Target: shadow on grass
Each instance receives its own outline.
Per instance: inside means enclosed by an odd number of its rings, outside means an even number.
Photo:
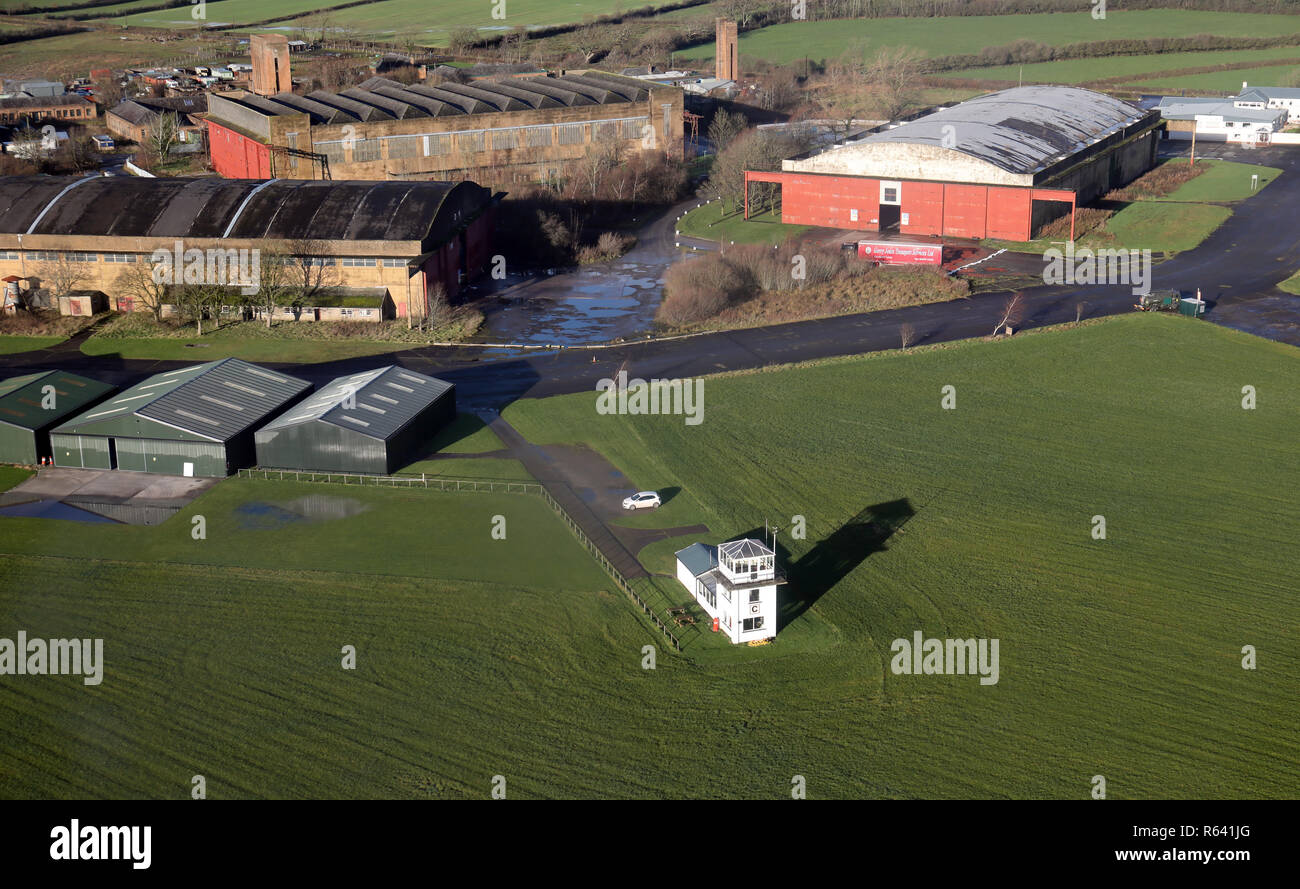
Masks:
[[[816,544],[810,552],[788,567],[788,584],[778,590],[778,631],[806,612],[821,597],[872,554],[886,549],[887,540],[900,530],[916,513],[908,498],[901,498],[864,508],[833,533]],[[778,539],[778,565],[784,554]]]

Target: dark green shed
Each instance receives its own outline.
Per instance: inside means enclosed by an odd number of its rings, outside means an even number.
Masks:
[[[51,370],[0,381],[0,463],[36,464],[42,458],[51,456],[50,430],[69,417],[102,400],[115,391],[116,387],[59,370]]]
[[[186,476],[223,477],[240,467],[251,465],[255,458],[253,432],[262,423],[299,401],[311,390],[311,383],[231,357],[156,375],[53,429],[50,436],[55,464],[61,466],[137,471]]]
[[[315,471],[390,474],[415,459],[438,430],[456,416],[454,385],[395,365],[337,379],[255,433],[257,461],[261,467]]]

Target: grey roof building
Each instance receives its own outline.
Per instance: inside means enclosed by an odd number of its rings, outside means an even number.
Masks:
[[[0,380],[0,463],[36,464],[40,459],[51,455],[49,434],[51,429],[69,417],[96,403],[116,390],[114,386],[62,371],[53,370]]]
[[[784,161],[785,171],[847,173],[854,175],[955,181],[989,185],[1030,186],[1042,184],[1112,140],[1121,140],[1158,124],[1160,115],[1092,90],[1059,86],[1025,86],[979,96],[808,157]]]
[[[0,176],[0,234],[103,236],[122,238],[184,238],[340,241],[395,241],[441,244],[463,225],[465,217],[480,211],[491,201],[490,192],[472,183],[290,180],[237,180],[206,178],[93,177],[79,180],[50,176]]]
[[[255,433],[257,461],[261,467],[321,471],[390,474],[418,457],[435,433],[456,416],[454,385],[394,365],[337,379]]]
[[[300,400],[311,388],[311,383],[231,357],[155,375],[104,403],[82,413],[53,429],[50,437],[56,466],[127,470],[202,477],[222,477],[255,461],[254,430],[268,419]]]

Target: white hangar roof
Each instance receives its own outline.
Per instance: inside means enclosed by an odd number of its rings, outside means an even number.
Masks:
[[[1110,136],[1147,119],[1157,120],[1158,114],[1085,88],[1054,86],[1030,86],[1009,89],[981,96],[810,156],[785,161],[786,171],[817,172],[896,178],[946,179],[994,184],[1029,185],[1036,174]]]

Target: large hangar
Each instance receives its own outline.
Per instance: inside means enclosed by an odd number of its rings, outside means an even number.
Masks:
[[[51,455],[49,431],[61,422],[110,395],[117,387],[62,371],[45,371],[0,381],[0,463],[34,464]]]
[[[261,467],[331,472],[350,472],[387,475],[414,460],[433,435],[456,416],[454,385],[394,365],[338,379],[255,433],[257,461]]]
[[[199,477],[222,477],[255,461],[254,428],[300,400],[311,388],[311,383],[231,357],[158,374],[56,427],[50,435],[55,465],[64,467],[110,469]]]
[[[784,161],[782,172],[745,172],[746,217],[750,182],[770,182],[780,186],[783,223],[918,235],[1029,240],[1036,227],[1131,181],[1154,166],[1161,118],[1157,110],[1148,111],[1097,92],[1074,87],[1030,86],[994,92],[822,151]]]

